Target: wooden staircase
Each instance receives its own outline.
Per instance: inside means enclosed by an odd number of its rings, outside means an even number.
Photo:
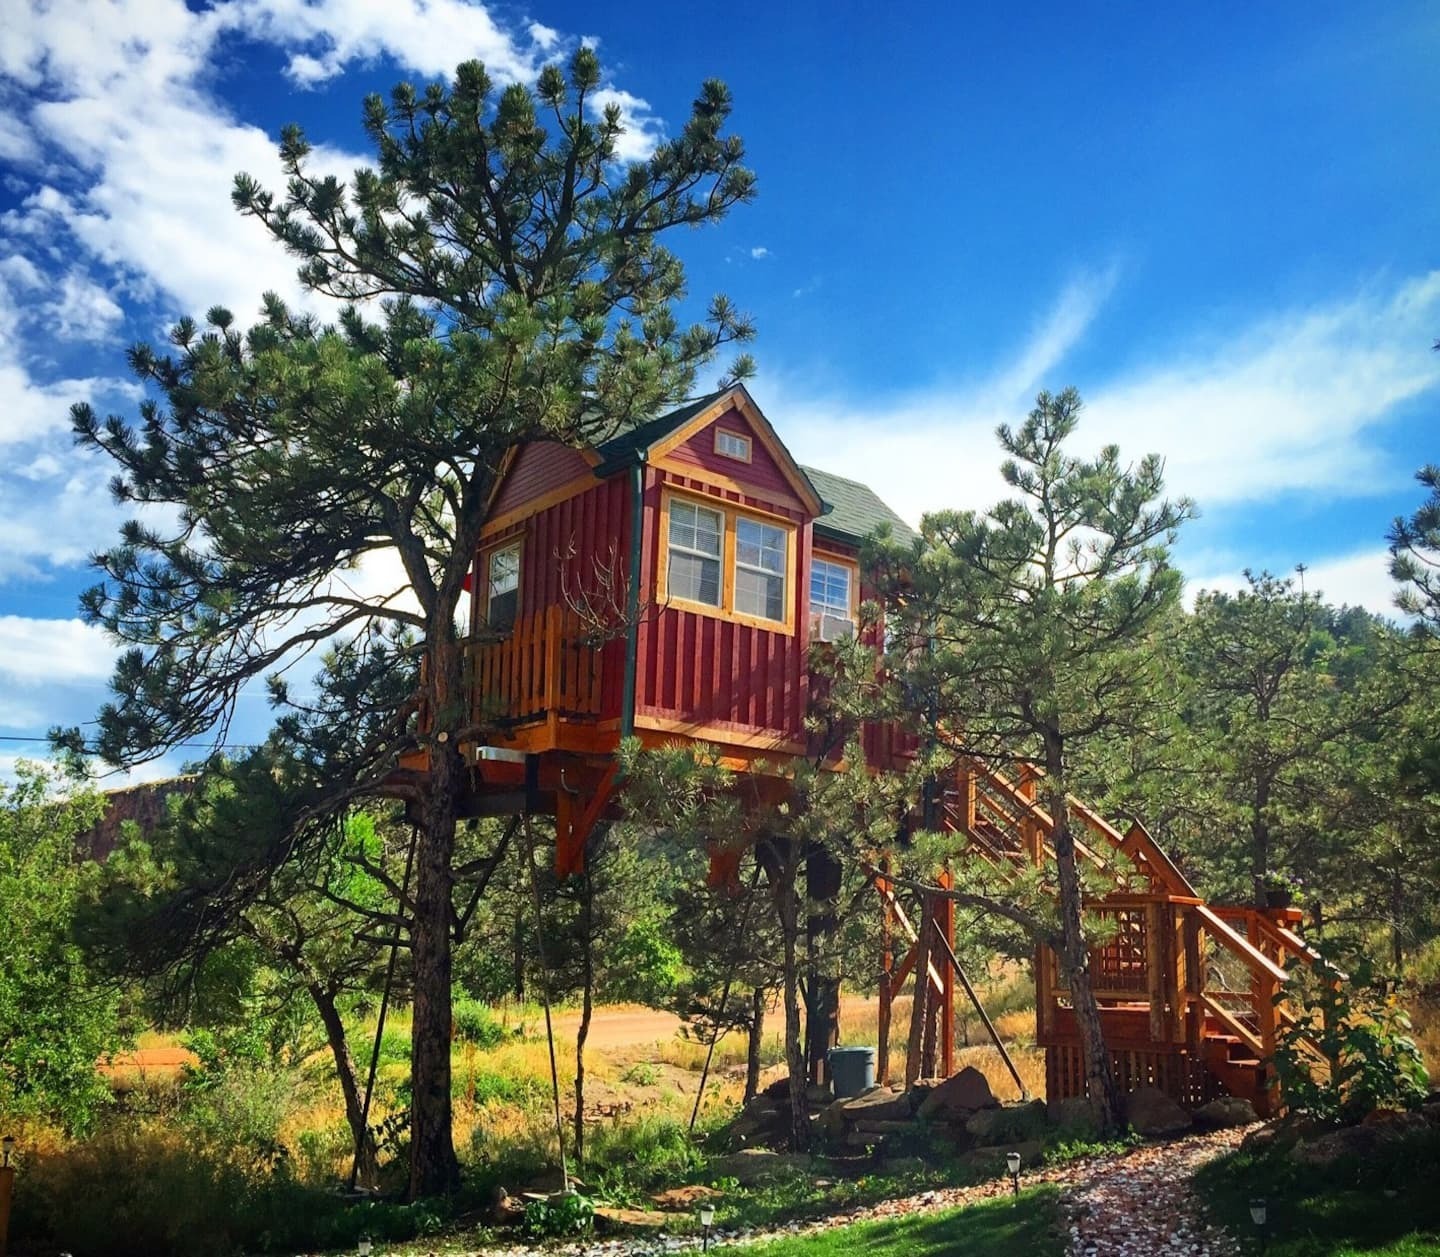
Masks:
[[[1314,963],[1319,957],[1294,930],[1302,915],[1296,910],[1207,904],[1138,821],[1123,833],[1073,797],[1067,803],[1079,861],[1113,888],[1090,900],[1090,912],[1112,918],[1113,935],[1091,951],[1091,976],[1121,1089],[1155,1085],[1189,1108],[1225,1094],[1249,1100],[1263,1117],[1281,1104],[1272,1063],[1279,1028],[1295,1019],[1279,996],[1289,981],[1286,965]],[[943,826],[963,838],[968,851],[998,867],[1048,866],[1053,860],[1053,819],[1038,800],[1042,773],[1024,768],[1014,780],[977,760],[964,761],[941,795]],[[1048,1096],[1052,1103],[1084,1092],[1079,1035],[1053,952],[1041,947],[1035,956],[1037,1043],[1046,1051]]]

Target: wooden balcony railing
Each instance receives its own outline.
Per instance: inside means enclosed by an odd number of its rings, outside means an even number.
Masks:
[[[567,607],[552,606],[517,620],[509,634],[499,641],[473,641],[467,648],[473,723],[494,723],[507,728],[545,720],[595,720],[601,713],[601,649],[589,638],[587,628],[578,614]]]

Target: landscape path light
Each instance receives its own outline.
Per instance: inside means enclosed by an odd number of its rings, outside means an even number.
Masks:
[[[1016,1152],[1012,1152],[1007,1155],[1007,1165],[1012,1183],[1012,1195],[1018,1197],[1018,1183],[1021,1164],[1021,1155]]]
[[[1259,1233],[1260,1243],[1262,1251],[1265,1249],[1267,1237],[1268,1209],[1267,1201],[1263,1198],[1255,1198],[1250,1201],[1249,1209],[1252,1220]]]
[[[707,1204],[700,1206],[698,1214],[702,1232],[702,1252],[708,1252],[710,1234],[715,1218],[715,1211],[713,1205]]]
[[[370,1257],[372,1250],[372,1242],[369,1236],[362,1236],[358,1241],[357,1250],[359,1257]]]

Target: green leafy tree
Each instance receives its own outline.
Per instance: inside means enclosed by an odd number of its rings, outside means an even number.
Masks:
[[[959,753],[997,764],[1027,764],[1043,769],[1039,799],[1052,818],[1057,903],[1052,917],[1034,906],[1043,874],[1034,870],[992,889],[965,883],[946,893],[964,904],[993,912],[1056,949],[1080,1027],[1087,1088],[1109,1130],[1120,1124],[1120,1102],[1089,977],[1089,943],[1083,909],[1085,894],[1068,799],[1077,790],[1076,767],[1087,745],[1122,729],[1139,730],[1152,721],[1160,681],[1152,640],[1178,603],[1180,576],[1168,562],[1168,546],[1191,511],[1189,502],[1162,500],[1162,462],[1154,454],[1127,468],[1113,445],[1088,462],[1067,452],[1082,404],[1071,388],[1057,395],[1042,392],[1024,425],[998,429],[1005,480],[1018,494],[983,513],[950,511],[928,515],[913,552],[896,556],[884,606],[893,644],[888,661],[935,741],[937,756]],[[933,862],[945,853],[943,838],[927,850]],[[957,869],[957,878],[983,876]]]
[[[96,1069],[97,1061],[120,1046],[121,1040],[118,993],[88,966],[70,933],[85,890],[77,842],[103,816],[103,799],[93,790],[22,761],[13,784],[0,784],[0,957],[0,1113],[55,1119],[72,1131],[84,1132],[110,1093]]]
[[[387,951],[404,919],[394,897],[402,890],[389,870],[404,859],[404,840],[387,843],[373,816],[361,813],[317,820],[296,857],[278,862],[272,850],[303,832],[296,821],[305,797],[304,777],[293,763],[263,749],[238,762],[213,763],[195,790],[171,795],[166,820],[150,833],[130,833],[107,860],[79,925],[91,952],[116,973],[145,981],[161,1012],[256,1025],[293,1023],[297,1006],[319,1019],[341,1091],[357,1164],[366,1182],[374,1182],[377,1150],[364,1113],[363,1088],[348,1040],[344,1015],[352,998],[377,993],[384,980]],[[243,957],[233,1009],[215,1006],[216,969],[231,977]]]
[[[567,68],[545,67],[535,85],[497,89],[478,62],[461,64],[453,81],[366,99],[363,119],[378,160],[345,184],[314,172],[304,135],[288,128],[280,149],[288,186],[278,195],[239,175],[233,201],[300,259],[303,283],[342,304],[332,325],[267,296],[261,322],[244,332],[223,308],[176,324],[167,351],[138,345],[130,363],[149,391],[137,426],[78,405],[72,413],[78,440],[116,462],[116,496],[157,510],[126,526],[118,543],[96,557],[105,580],[84,596],[83,613],[125,645],[93,748],[112,763],[136,763],[227,724],[242,688],[337,636],[348,642],[332,698],[304,724],[337,802],[368,794],[403,798],[421,824],[408,922],[414,978],[412,1196],[449,1192],[459,1178],[451,1131],[450,1020],[457,817],[468,777],[460,746],[485,738],[466,701],[458,606],[505,450],[528,439],[591,443],[692,393],[697,369],[752,329],[723,297],[689,327],[676,314],[686,294],[682,264],[662,242],[677,230],[715,222],[755,192],[739,139],[725,134],[731,97],[719,81],[706,82],[686,123],[643,162],[617,160],[622,121],[615,105],[592,117],[603,74],[593,50],[578,50]],[[394,586],[359,597],[345,575],[380,555],[396,561]],[[397,753],[415,743],[415,711],[426,712],[427,772],[397,770]]]

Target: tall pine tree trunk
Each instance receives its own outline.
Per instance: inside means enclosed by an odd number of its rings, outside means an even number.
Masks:
[[[751,1016],[748,1032],[744,1103],[748,1104],[758,1093],[761,1068],[761,1058],[766,1008],[765,991],[756,987],[751,996]]]
[[[905,1071],[905,1087],[907,1092],[922,1074],[924,1030],[930,1006],[930,985],[929,976],[931,949],[931,924],[933,916],[933,906],[928,895],[922,898],[919,915],[920,923],[915,949],[915,962],[913,967],[914,989],[908,1035]]]
[[[342,1092],[347,1123],[350,1127],[358,1181],[368,1187],[375,1186],[377,1174],[377,1152],[374,1140],[366,1124],[362,1095],[348,1043],[347,1034],[332,991],[317,982],[309,982],[307,989],[321,1018]]]
[[[1051,837],[1057,864],[1061,934],[1060,964],[1069,989],[1080,1040],[1088,1097],[1096,1112],[1104,1135],[1119,1131],[1123,1124],[1122,1105],[1103,1031],[1100,1008],[1092,989],[1089,970],[1090,954],[1083,926],[1083,899],[1065,786],[1063,744],[1047,740],[1047,803],[1054,825]]]
[[[805,1040],[809,1082],[824,1083],[829,1077],[828,1053],[839,1041],[840,980],[835,976],[836,958],[833,954],[837,920],[837,903],[842,887],[842,870],[838,860],[821,842],[811,842],[808,848],[805,871],[806,890],[809,907],[806,923],[809,998]]]
[[[785,1053],[788,1075],[791,1146],[798,1151],[805,1150],[809,1143],[809,1129],[806,1061],[803,1045],[799,987],[799,906],[797,898],[798,872],[792,840],[787,840],[781,859],[778,911],[783,943],[783,984]]]
[[[453,735],[440,742],[437,736],[454,728],[463,710],[459,647],[437,629],[430,634],[432,645],[426,657],[426,694],[436,739],[432,739],[416,857],[413,924],[411,933],[413,973],[412,1095],[409,1198],[447,1195],[459,1186],[459,1167],[453,1144],[451,1086],[453,857],[459,804],[465,784],[465,768]]]
[[[1257,907],[1264,908],[1268,906],[1268,891],[1270,871],[1270,829],[1266,812],[1271,798],[1272,784],[1268,777],[1261,777],[1257,784],[1254,799],[1254,813],[1251,824],[1252,836],[1252,873],[1254,901]]]

